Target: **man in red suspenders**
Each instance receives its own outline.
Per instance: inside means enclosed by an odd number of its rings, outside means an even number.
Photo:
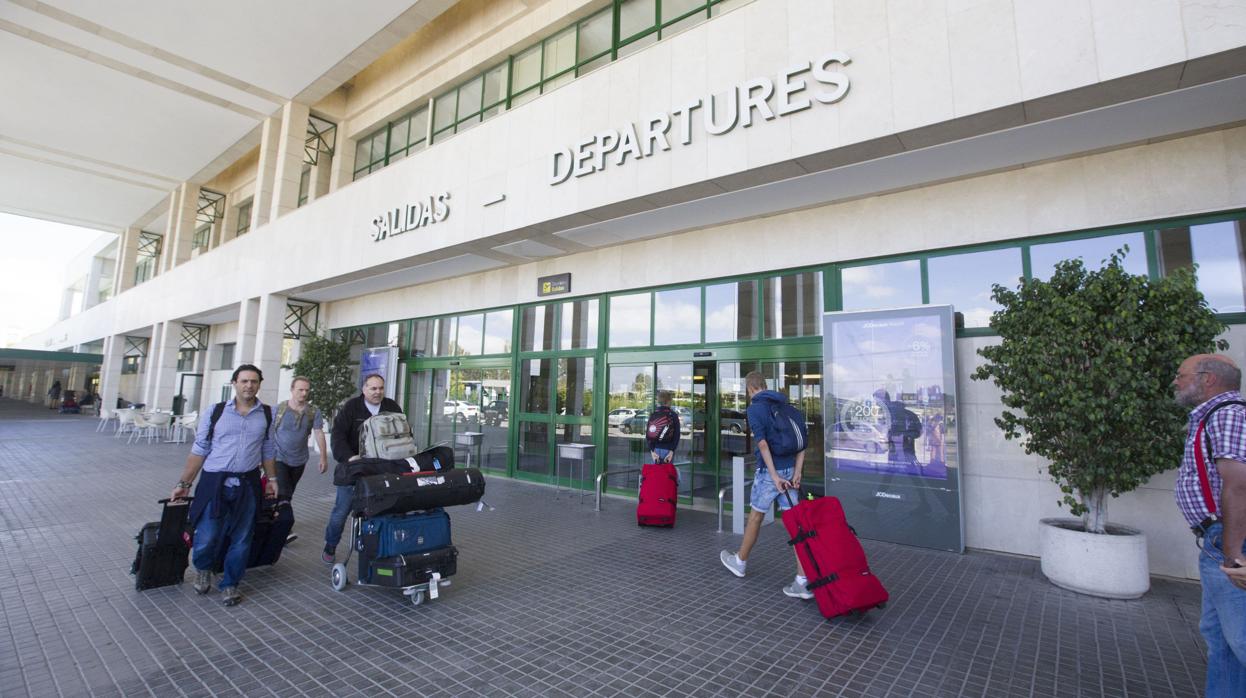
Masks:
[[[1246,404],[1241,393],[1241,371],[1229,358],[1216,355],[1195,355],[1182,362],[1173,381],[1177,403],[1191,409],[1184,452],[1175,487],[1175,502],[1197,538],[1201,550],[1199,563],[1202,591],[1202,613],[1199,626],[1208,646],[1206,696],[1246,696],[1246,507]]]

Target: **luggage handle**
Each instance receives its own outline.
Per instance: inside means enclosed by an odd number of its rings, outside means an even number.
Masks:
[[[194,499],[193,495],[181,498],[175,499],[166,498],[157,500],[159,504],[167,506],[180,506],[188,504]]]

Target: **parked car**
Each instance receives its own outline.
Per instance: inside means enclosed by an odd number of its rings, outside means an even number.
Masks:
[[[496,426],[500,426],[503,420],[507,419],[508,415],[508,408],[509,404],[507,400],[494,400],[484,408],[482,418],[485,424]]]
[[[635,416],[637,410],[630,408],[616,408],[608,413],[607,418],[608,426],[620,427],[625,421]]]
[[[649,415],[648,411],[634,411],[633,415],[622,422],[619,428],[622,433],[630,434],[634,433],[643,435],[647,426]]]
[[[744,434],[747,430],[747,420],[745,412],[729,409],[720,409],[720,431],[736,434]]]
[[[861,450],[870,453],[880,453],[887,449],[887,436],[874,425],[866,422],[837,422],[834,426],[832,448],[856,450]]]
[[[681,433],[686,434],[691,433],[693,421],[692,411],[686,407],[675,407],[673,408],[680,420],[680,429]]]
[[[457,415],[466,419],[479,418],[479,406],[460,400],[446,400],[443,407],[443,416],[450,417]]]

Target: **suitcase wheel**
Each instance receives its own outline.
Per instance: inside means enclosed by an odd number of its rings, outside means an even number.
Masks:
[[[875,607],[881,610],[886,608],[887,602],[881,602]]]
[[[347,585],[347,572],[344,563],[338,563],[332,566],[331,575],[331,582],[333,589],[340,592],[344,590]]]
[[[425,593],[422,591],[416,591],[410,595],[411,600],[413,605],[417,606],[421,605],[424,601],[425,597]]]

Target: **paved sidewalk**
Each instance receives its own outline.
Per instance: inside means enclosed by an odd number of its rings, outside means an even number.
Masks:
[[[865,541],[872,566],[894,596],[887,608],[857,620],[824,621],[812,603],[786,598],[780,591],[794,568],[781,526],[765,527],[746,578],[739,580],[720,567],[718,549],[737,546],[737,536],[716,533],[714,514],[682,511],[675,530],[639,529],[631,501],[610,498],[597,514],[590,498],[556,497],[554,489],[494,477],[485,496],[496,511],[451,510],[460,568],[441,598],[415,608],[396,591],[353,586],[336,593],[318,556],[332,498],[331,477],[307,472],[294,499],[299,538],[275,566],[247,572],[242,605],[224,609],[216,592],[198,598],[188,584],[135,593],[128,570],[139,525],[158,516],[157,499],[169,495],[190,446],[131,444],[94,431],[97,422],[0,398],[0,696],[343,695],[624,696],[1195,696],[1201,691],[1206,661],[1197,628],[1200,589],[1194,584],[1157,580],[1146,598],[1133,602],[1098,600],[1057,589],[1042,578],[1035,560],[981,553],[958,555]]]

